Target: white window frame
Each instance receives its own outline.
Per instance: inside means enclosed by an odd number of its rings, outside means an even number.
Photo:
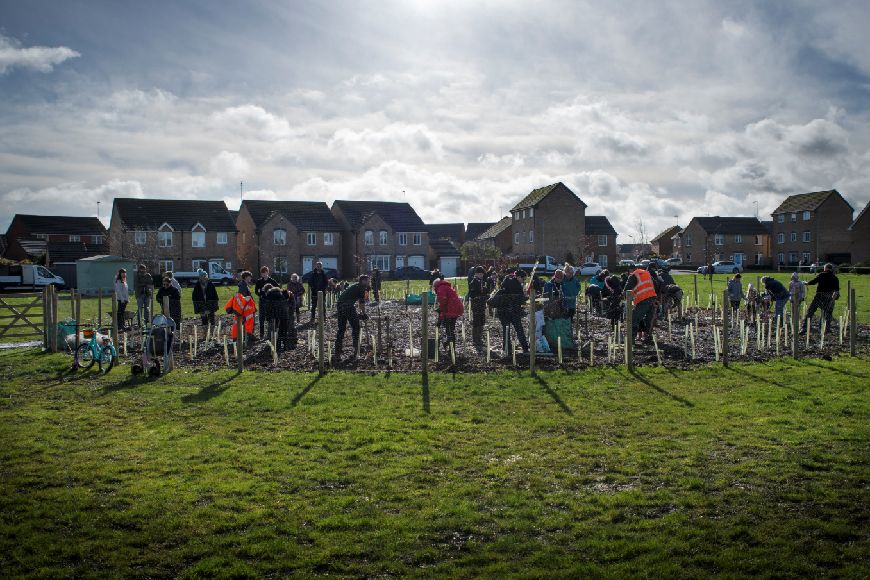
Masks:
[[[217,232],[216,235],[216,244],[219,245],[227,245],[228,243],[228,233],[226,232]]]
[[[598,246],[601,247],[605,247],[608,245],[607,242],[607,235],[600,235],[599,233],[598,238]]]
[[[398,244],[401,246],[407,246],[408,244],[408,234],[404,232],[398,234]]]
[[[374,244],[374,234],[373,230],[365,230],[364,235],[364,245],[367,246],[373,246]]]
[[[161,277],[165,272],[174,272],[174,260],[158,260],[158,273]]]
[[[191,248],[204,248],[206,241],[206,229],[198,222],[191,230]]]
[[[785,234],[782,232],[781,232],[777,234],[777,244],[784,244],[785,240]]]
[[[798,238],[797,237],[797,233],[796,231],[792,231],[791,233],[790,231],[790,242],[796,242]]]
[[[790,251],[788,255],[789,260],[789,264],[795,264],[799,263],[798,252],[794,251]]]
[[[317,236],[316,232],[307,232],[306,235],[306,242],[307,246],[316,246],[317,244]]]
[[[105,240],[105,236],[101,235],[92,235],[91,238],[92,244],[97,245],[101,245],[103,244]]]
[[[755,256],[755,265],[761,265],[763,264],[764,256],[762,253],[756,253]]]
[[[714,234],[714,245],[719,246],[723,246],[724,244],[724,238],[725,238],[724,234],[722,234],[716,233],[718,234]]]
[[[33,235],[35,239],[43,240],[47,240],[49,239],[49,235],[45,233],[37,233]]]
[[[379,237],[378,239],[379,245],[386,245],[388,244],[388,240],[389,238],[387,230],[379,230]]]
[[[192,265],[192,271],[195,272],[200,268],[208,271],[208,260],[202,259],[192,259],[191,263]]]
[[[778,264],[780,265],[784,265],[785,263],[785,255],[783,252],[779,252],[777,255]]]
[[[516,245],[520,244],[520,236],[521,236],[520,232],[515,232],[514,237],[514,244]]]
[[[273,245],[278,246],[286,246],[287,234],[286,230],[282,228],[275,228],[273,231]]]
[[[790,221],[793,223],[796,223],[797,221],[797,213],[791,213],[790,217]]]
[[[370,272],[376,265],[382,272],[386,272],[390,271],[390,255],[386,254],[373,254],[367,256],[367,260],[369,269]]]
[[[416,232],[418,233],[413,233],[412,237],[412,241],[413,245],[417,246],[421,246],[422,244],[422,233]]]
[[[528,241],[528,243],[533,243],[534,241],[534,230],[529,230]]]
[[[174,231],[173,228],[166,223],[163,223],[158,230],[158,247],[164,248],[168,248],[173,247],[173,235]]]
[[[72,243],[73,242],[79,242],[82,240],[81,239],[80,235],[69,235],[69,237],[68,241]]]
[[[802,256],[801,258],[802,262],[806,263],[810,263],[811,259],[811,253],[809,252],[802,252]]]
[[[760,235],[755,235],[755,240],[754,245],[762,245],[762,236]]]
[[[134,230],[134,245],[145,245],[147,242],[147,232],[143,230]]]
[[[811,212],[807,210],[806,209],[803,213],[803,221],[810,221],[811,219]]]
[[[534,208],[532,207],[533,208],[529,208],[529,218],[533,218],[534,216]]]
[[[807,230],[802,233],[802,242],[807,243],[811,242],[811,231]]]
[[[605,254],[599,254],[598,257],[598,261],[599,265],[603,268],[607,268],[608,266],[608,256]]]
[[[692,238],[691,234],[685,234],[683,238],[683,245],[686,247],[691,247],[692,245]]]
[[[742,234],[735,234],[734,237],[734,242],[737,243],[742,243]]]
[[[323,245],[327,246],[331,246],[334,245],[334,236],[333,232],[324,232],[323,235]]]
[[[777,218],[777,222],[781,224],[785,222],[785,214],[778,214]]]
[[[275,256],[273,259],[273,265],[272,272],[278,274],[288,274],[288,265],[289,259],[285,256]]]

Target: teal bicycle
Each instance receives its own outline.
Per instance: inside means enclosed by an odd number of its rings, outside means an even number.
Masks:
[[[113,367],[117,359],[117,352],[114,345],[109,337],[105,337],[101,340],[97,341],[97,333],[93,330],[83,330],[84,337],[89,339],[86,343],[80,344],[74,355],[74,368],[88,369],[92,368],[95,363],[98,363],[100,371],[107,374]]]

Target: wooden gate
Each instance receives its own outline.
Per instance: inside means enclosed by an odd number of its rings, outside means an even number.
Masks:
[[[28,294],[10,294],[0,295],[0,342],[19,342],[29,340],[45,339],[45,310],[44,295],[40,293],[30,293]]]

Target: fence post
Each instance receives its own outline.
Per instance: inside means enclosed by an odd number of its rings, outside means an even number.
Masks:
[[[855,288],[849,288],[849,353],[851,356],[855,356],[855,341],[858,322],[857,314],[858,310],[855,306]]]
[[[325,345],[324,336],[325,314],[325,298],[324,293],[321,289],[317,294],[317,329],[318,351],[318,371],[320,376],[325,375]]]
[[[627,290],[625,295],[625,363],[629,371],[634,371],[633,350],[634,345],[633,318],[633,312],[634,308],[633,301],[633,291]]]
[[[422,318],[421,341],[421,356],[422,376],[425,381],[428,377],[428,311],[429,291],[427,290],[421,293],[422,299]],[[410,346],[412,353],[413,349],[413,343]]]
[[[728,292],[727,289],[723,291],[723,301],[722,324],[723,328],[722,339],[722,358],[723,366],[727,367],[729,362],[728,358],[729,352],[729,335],[730,325],[731,307],[730,302],[728,299]]]
[[[116,349],[118,348],[119,333],[118,322],[118,303],[117,298],[113,292],[112,297],[112,316],[111,335],[113,343]]]
[[[76,294],[72,295],[71,293],[71,301],[73,305],[75,325],[75,352],[77,352],[80,344],[80,326],[81,322],[80,317],[80,308],[81,304],[80,299],[80,295]]]
[[[50,338],[50,343],[52,346],[52,352],[56,353],[59,352],[59,348],[57,331],[57,327],[59,315],[59,298],[56,287],[52,286],[51,299],[51,306],[52,330]]]
[[[239,314],[235,322],[237,334],[236,346],[237,362],[237,368],[239,373],[244,372],[244,351],[245,333],[243,317]]]
[[[530,372],[531,376],[536,376],[536,339],[535,304],[535,293],[531,283],[529,284],[529,301],[530,305],[528,337],[529,347],[529,356]]]
[[[699,297],[698,295],[698,291],[697,274],[693,274],[694,290],[694,302],[697,309]]]
[[[102,288],[98,288],[98,314],[96,328],[98,329],[102,329],[102,303],[103,295]]]
[[[792,331],[791,342],[792,355],[795,360],[799,359],[798,343],[799,344],[798,338],[799,332],[799,311],[800,305],[798,300],[792,300],[791,333]]]

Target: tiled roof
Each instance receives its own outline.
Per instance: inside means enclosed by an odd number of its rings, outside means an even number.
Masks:
[[[870,217],[870,211],[867,210],[870,208],[870,202],[868,202],[857,216],[853,222],[848,229],[851,231],[857,223],[861,220],[866,217]]]
[[[609,221],[606,216],[585,216],[585,231],[586,235],[617,235],[617,233]]]
[[[244,200],[243,204],[248,210],[255,224],[258,228],[276,213],[282,215],[298,229],[305,231],[339,231],[341,228],[325,202],[288,201]]]
[[[836,190],[829,190],[793,195],[786,198],[771,214],[785,213],[803,211],[814,211],[832,195],[836,195],[842,197]]]
[[[764,221],[760,221],[767,231],[767,233],[772,233],[773,229],[773,221],[771,220],[762,220]]]
[[[236,223],[239,215],[239,211],[235,210],[229,210],[229,212],[230,216],[234,223]]]
[[[697,217],[693,218],[706,233],[713,234],[719,233],[724,234],[746,234],[750,235],[761,234],[761,235],[769,233],[766,227],[755,217],[724,217],[716,216],[714,217]]]
[[[429,245],[438,258],[447,257],[460,256],[460,252],[451,240],[445,239],[436,239],[434,240],[430,239]]]
[[[680,226],[676,225],[670,227],[663,231],[650,241],[652,243],[666,239],[671,239],[675,235],[681,230]]]
[[[100,220],[95,217],[49,216],[22,214],[15,214],[13,221],[23,223],[27,231],[33,234],[61,234],[84,235],[106,235],[106,229]]]
[[[511,216],[506,216],[479,235],[476,239],[492,239],[496,237],[513,224]]]
[[[426,228],[423,222],[414,210],[407,202],[355,201],[335,200],[334,207],[339,207],[350,224],[352,229],[357,229],[374,214],[380,216],[395,232],[425,232]]]
[[[218,201],[160,199],[114,198],[114,208],[118,211],[123,227],[129,230],[136,229],[155,231],[165,222],[175,230],[191,230],[198,222],[208,231],[221,231],[232,232],[236,231],[236,226],[224,202]]]
[[[81,242],[48,242],[48,255],[51,263],[66,262],[73,262],[79,259],[97,255],[108,254],[108,244],[88,244]]]
[[[486,222],[484,223],[468,223],[466,227],[465,233],[465,237],[466,241],[474,240],[475,239],[489,228],[495,224],[495,222]]]
[[[465,228],[463,223],[446,223],[442,224],[426,224],[425,227],[429,235],[430,240],[436,239],[448,239],[457,242],[461,242],[464,238]]]
[[[561,182],[560,182],[536,189],[531,192],[510,210],[512,211],[521,210],[527,208],[534,207],[548,195],[561,186],[571,193],[584,208],[586,204]]]

